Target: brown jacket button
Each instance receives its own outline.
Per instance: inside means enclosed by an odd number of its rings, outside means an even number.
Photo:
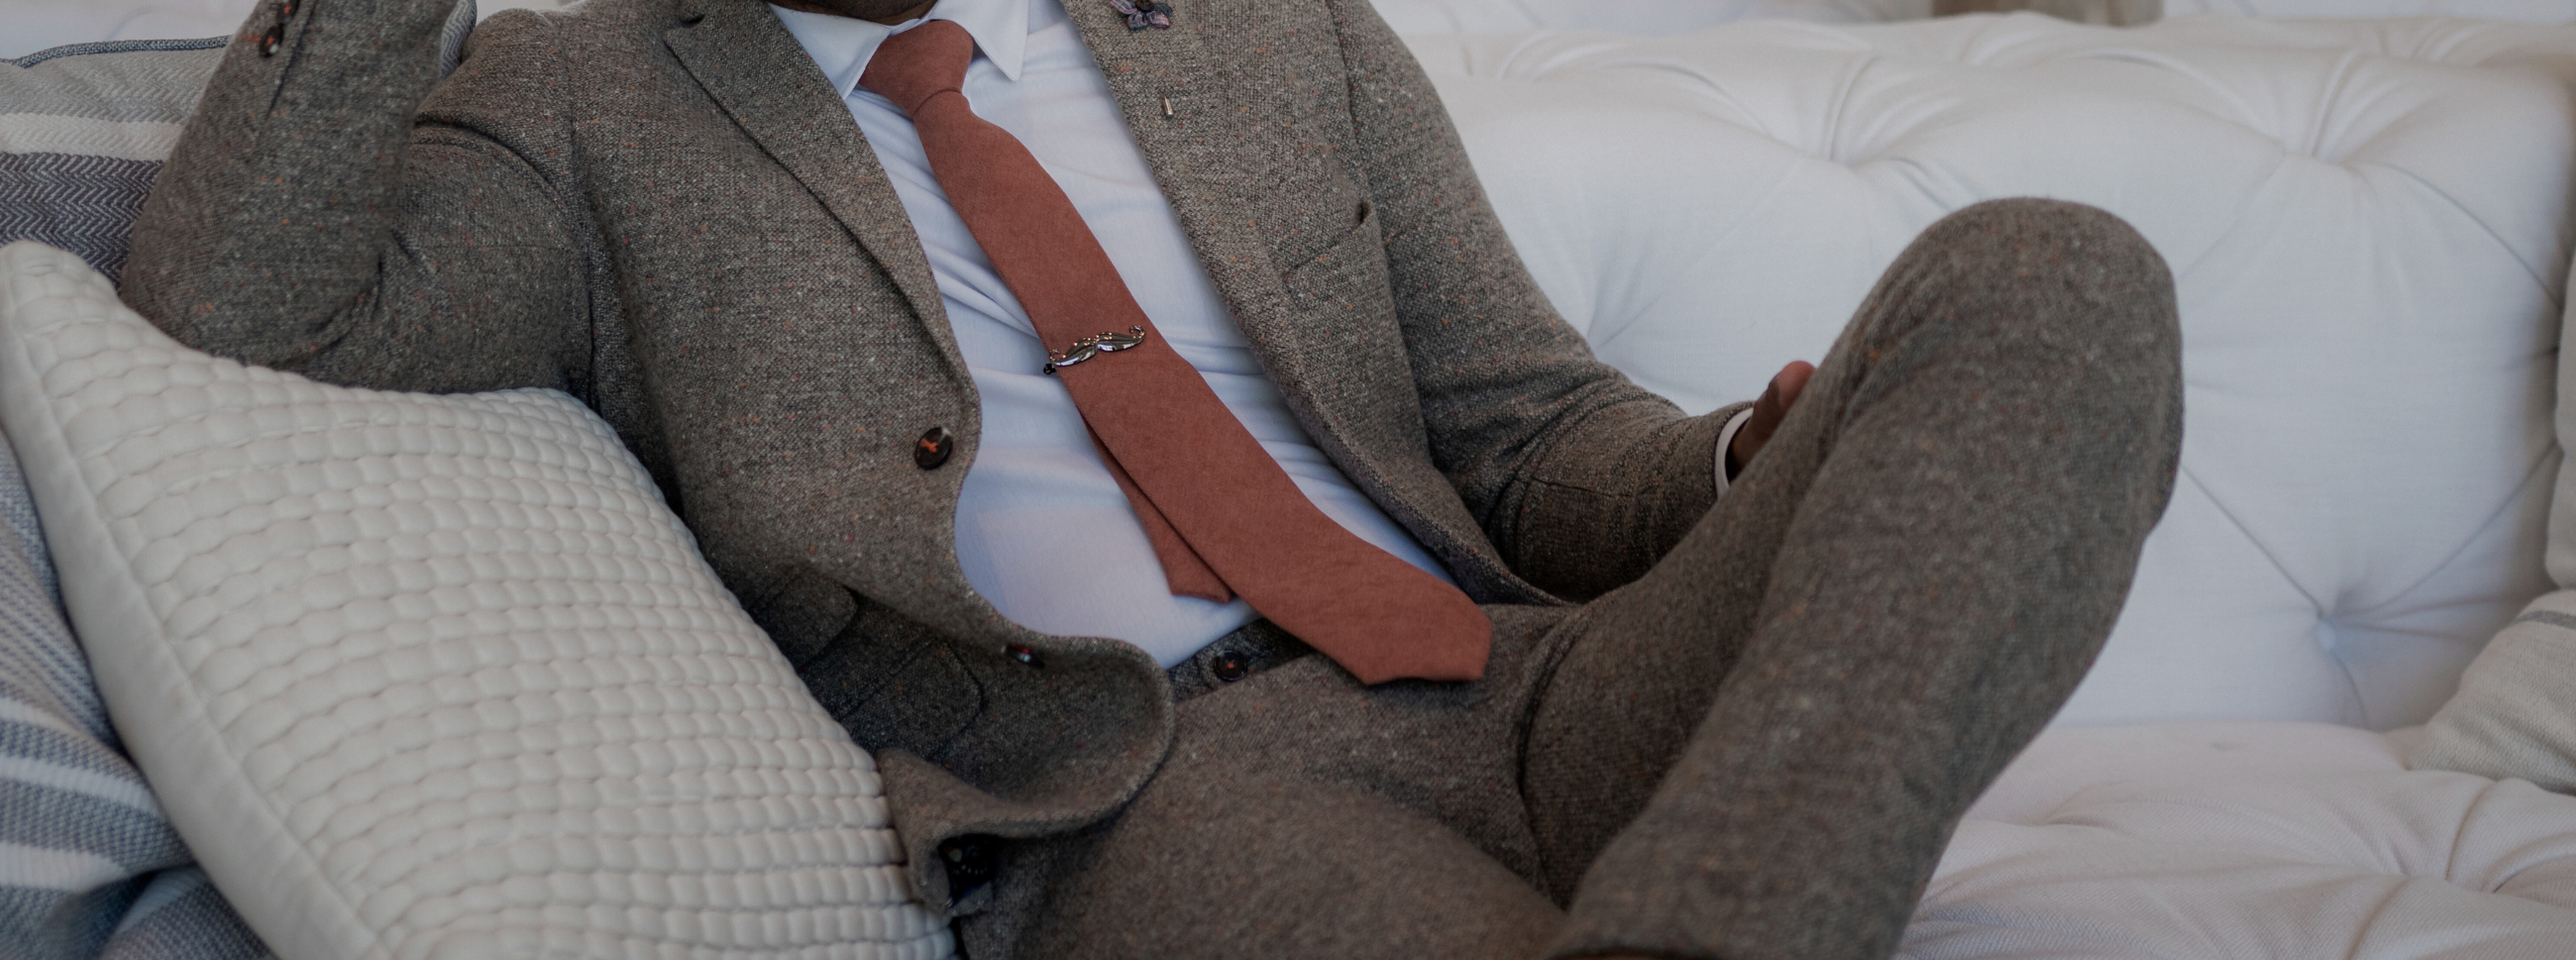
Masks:
[[[916,442],[913,452],[915,462],[920,469],[927,470],[935,469],[947,462],[954,448],[954,435],[944,427],[934,426],[923,433]]]

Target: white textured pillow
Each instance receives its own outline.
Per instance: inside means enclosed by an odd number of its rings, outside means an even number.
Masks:
[[[2459,692],[2428,722],[2422,739],[2408,754],[2409,767],[2460,771],[2496,779],[2520,778],[2557,792],[2576,793],[2576,590],[2560,590],[2542,597],[2492,639],[2464,674]]]
[[[116,724],[180,831],[252,927],[284,958],[545,956],[934,957],[951,951],[947,929],[910,900],[871,759],[827,716],[699,558],[691,538],[608,428],[569,396],[542,390],[437,397],[339,388],[180,347],[120,304],[106,282],[70,253],[24,241],[0,248],[0,412],[35,493],[72,616]]]

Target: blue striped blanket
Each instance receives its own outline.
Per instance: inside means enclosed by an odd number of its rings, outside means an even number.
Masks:
[[[138,770],[124,755],[66,619],[32,500],[14,456],[0,449],[0,957],[226,960],[266,957],[269,953],[220,897],[162,813]]]

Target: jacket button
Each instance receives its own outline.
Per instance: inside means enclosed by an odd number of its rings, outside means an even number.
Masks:
[[[1036,650],[1026,645],[1020,644],[1011,644],[1006,647],[1006,655],[1018,663],[1034,668],[1039,668],[1043,666],[1043,656]]]
[[[950,880],[952,898],[993,879],[997,872],[997,838],[985,835],[965,835],[941,842],[936,849]]]
[[[282,22],[273,26],[258,40],[258,49],[261,57],[273,57],[282,44],[285,26]]]
[[[1222,682],[1230,683],[1242,679],[1250,673],[1250,664],[1243,655],[1229,653],[1218,657],[1211,665],[1212,672]]]
[[[954,449],[954,435],[944,427],[934,426],[923,433],[916,442],[913,453],[916,464],[920,469],[927,470],[935,469],[946,463]]]

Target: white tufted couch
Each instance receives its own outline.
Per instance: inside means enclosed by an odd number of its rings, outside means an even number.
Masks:
[[[2552,439],[2553,377],[2571,247],[2570,183],[2576,160],[2576,29],[2440,20],[2277,23],[2199,16],[2117,31],[2020,14],[1876,25],[1751,22],[1656,39],[1581,32],[1416,36],[1413,45],[1436,77],[1515,241],[1558,307],[1615,364],[1695,410],[1752,394],[1783,360],[1818,355],[1898,248],[1943,212],[1986,198],[2036,193],[2100,205],[2134,222],[2176,270],[2186,340],[2187,420],[2182,480],[2108,650],[2056,724],[1979,804],[1946,857],[1904,947],[1908,957],[2576,957],[2576,800],[2519,783],[2404,768],[2407,739],[2448,697],[2485,640],[2550,585],[2540,563],[2559,452]]]
[[[1817,356],[1900,245],[1946,211],[1989,197],[2040,194],[2101,205],[2136,224],[2174,266],[2182,298],[2189,396],[2184,476],[2110,649],[2054,726],[1971,812],[1925,899],[1903,955],[1933,958],[2576,958],[2576,800],[2516,782],[2405,768],[2405,748],[2488,637],[2551,584],[2540,563],[2559,450],[2551,437],[2554,376],[2576,213],[2576,29],[2439,20],[2280,23],[2197,15],[2130,30],[2090,29],[2031,15],[1862,24],[1921,13],[1910,0],[1609,1],[1569,5],[1609,32],[1500,32],[1554,21],[1566,7],[1497,0],[1384,0],[1440,86],[1519,249],[1560,309],[1608,359],[1694,410],[1750,395],[1784,359]],[[2488,0],[2530,20],[2554,20],[2541,1]],[[1727,24],[1749,10],[1799,18]]]

